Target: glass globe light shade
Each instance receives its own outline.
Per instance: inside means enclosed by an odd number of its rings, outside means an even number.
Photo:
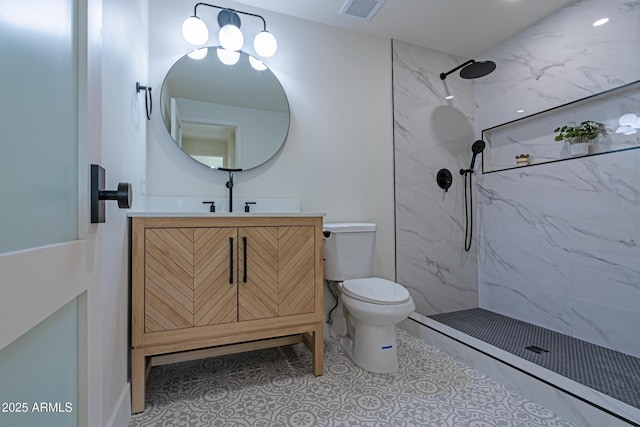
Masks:
[[[265,64],[260,60],[252,56],[249,56],[249,61],[252,68],[258,71],[261,71],[266,69],[267,68]]]
[[[195,16],[191,16],[184,21],[182,27],[182,32],[183,36],[187,42],[193,45],[202,45],[208,40],[209,36],[208,29],[206,25],[202,20]]]
[[[627,113],[620,116],[619,120],[619,124],[622,126],[630,126],[635,122],[638,117],[635,114],[631,113]]]
[[[221,46],[225,49],[231,51],[236,51],[241,50],[244,42],[244,37],[240,29],[234,25],[230,24],[227,24],[220,29],[219,36],[219,41]]]
[[[257,34],[254,40],[254,48],[257,54],[263,57],[270,57],[274,55],[277,50],[277,42],[275,38],[272,34],[265,30],[264,30]]]
[[[204,59],[207,55],[208,51],[208,48],[202,48],[191,51],[188,55],[191,59],[198,60]]]
[[[240,52],[227,50],[219,47],[217,50],[217,55],[219,59],[223,64],[228,65],[233,65],[237,63],[240,57]]]

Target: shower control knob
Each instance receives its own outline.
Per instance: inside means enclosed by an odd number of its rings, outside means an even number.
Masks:
[[[439,187],[443,189],[444,189],[446,193],[451,186],[452,184],[452,176],[451,172],[447,169],[442,168],[444,169],[440,169],[437,173],[436,180]]]

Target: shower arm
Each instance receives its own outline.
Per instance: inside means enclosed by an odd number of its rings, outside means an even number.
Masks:
[[[440,75],[441,80],[445,80],[447,76],[456,71],[467,66],[476,62],[475,60],[471,59],[449,71],[450,72],[442,73]]]

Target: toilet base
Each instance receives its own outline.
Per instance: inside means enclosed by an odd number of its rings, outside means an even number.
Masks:
[[[392,373],[398,369],[398,363],[396,345],[396,338],[394,326],[374,326],[361,323],[356,321],[355,330],[355,338],[346,337],[342,337],[340,341],[341,346],[345,352],[357,366],[369,371],[376,373]]]

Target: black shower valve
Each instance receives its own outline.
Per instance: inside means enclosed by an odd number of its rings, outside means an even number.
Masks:
[[[452,175],[451,173],[448,169],[444,168],[438,171],[436,176],[436,180],[439,187],[443,189],[444,189],[446,193],[451,186],[452,184]]]

